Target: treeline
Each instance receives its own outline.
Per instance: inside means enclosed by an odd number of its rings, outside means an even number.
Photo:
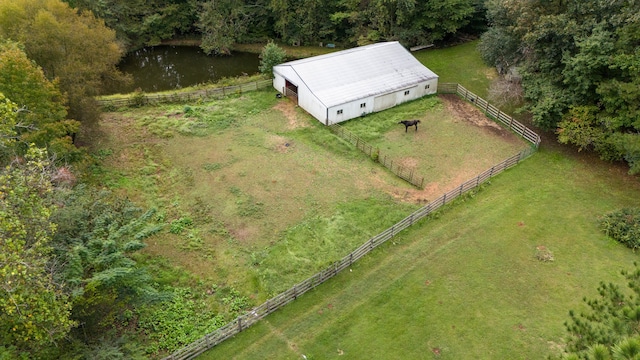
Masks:
[[[228,53],[233,43],[278,41],[286,44],[314,45],[320,43],[336,43],[346,47],[388,40],[398,40],[406,46],[429,44],[445,39],[459,32],[479,34],[485,27],[484,0],[434,0],[426,1],[404,0],[232,0],[161,0],[139,1],[117,0],[66,0],[71,6],[91,11],[111,28],[116,30],[119,39],[130,48],[157,44],[163,40],[179,37],[194,37],[202,39],[202,47],[209,53]]]
[[[525,100],[537,126],[556,131],[560,142],[574,144],[581,150],[596,150],[604,160],[627,161],[633,174],[640,173],[640,16],[640,2],[624,0],[616,1],[544,0],[522,1],[490,0],[486,2],[490,28],[481,38],[480,50],[485,60],[505,72],[516,70],[521,74]]]

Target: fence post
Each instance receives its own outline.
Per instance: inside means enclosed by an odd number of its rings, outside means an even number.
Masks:
[[[238,317],[238,332],[241,332],[242,330],[242,318],[240,317]]]
[[[443,196],[443,205],[447,204],[446,203],[446,192]]]

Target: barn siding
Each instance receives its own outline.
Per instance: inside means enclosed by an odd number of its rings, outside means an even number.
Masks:
[[[281,64],[274,67],[274,87],[282,92],[287,80],[298,86],[298,105],[324,124],[329,125],[359,117],[365,114],[390,108],[404,102],[417,99],[423,96],[437,93],[438,76],[422,65],[405,49],[397,42],[381,43]],[[337,110],[343,110],[339,115]]]

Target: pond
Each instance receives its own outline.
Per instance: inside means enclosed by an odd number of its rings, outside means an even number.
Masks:
[[[143,48],[129,53],[118,66],[121,71],[132,74],[135,82],[131,86],[120,88],[115,92],[124,93],[131,92],[138,88],[145,92],[153,92],[177,89],[220,79],[226,77],[234,77],[246,74],[251,75],[258,72],[259,62],[259,54],[251,53],[236,52],[229,56],[207,56],[199,47],[185,46],[156,46]]]

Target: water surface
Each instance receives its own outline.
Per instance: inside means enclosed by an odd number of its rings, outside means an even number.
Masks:
[[[259,54],[236,52],[229,56],[207,56],[199,47],[185,46],[156,46],[139,49],[128,54],[118,66],[121,71],[132,74],[134,79],[133,85],[116,91],[124,94],[139,89],[146,92],[152,92],[177,89],[220,79],[226,77],[234,77],[246,74],[251,75],[258,72],[259,62]]]

